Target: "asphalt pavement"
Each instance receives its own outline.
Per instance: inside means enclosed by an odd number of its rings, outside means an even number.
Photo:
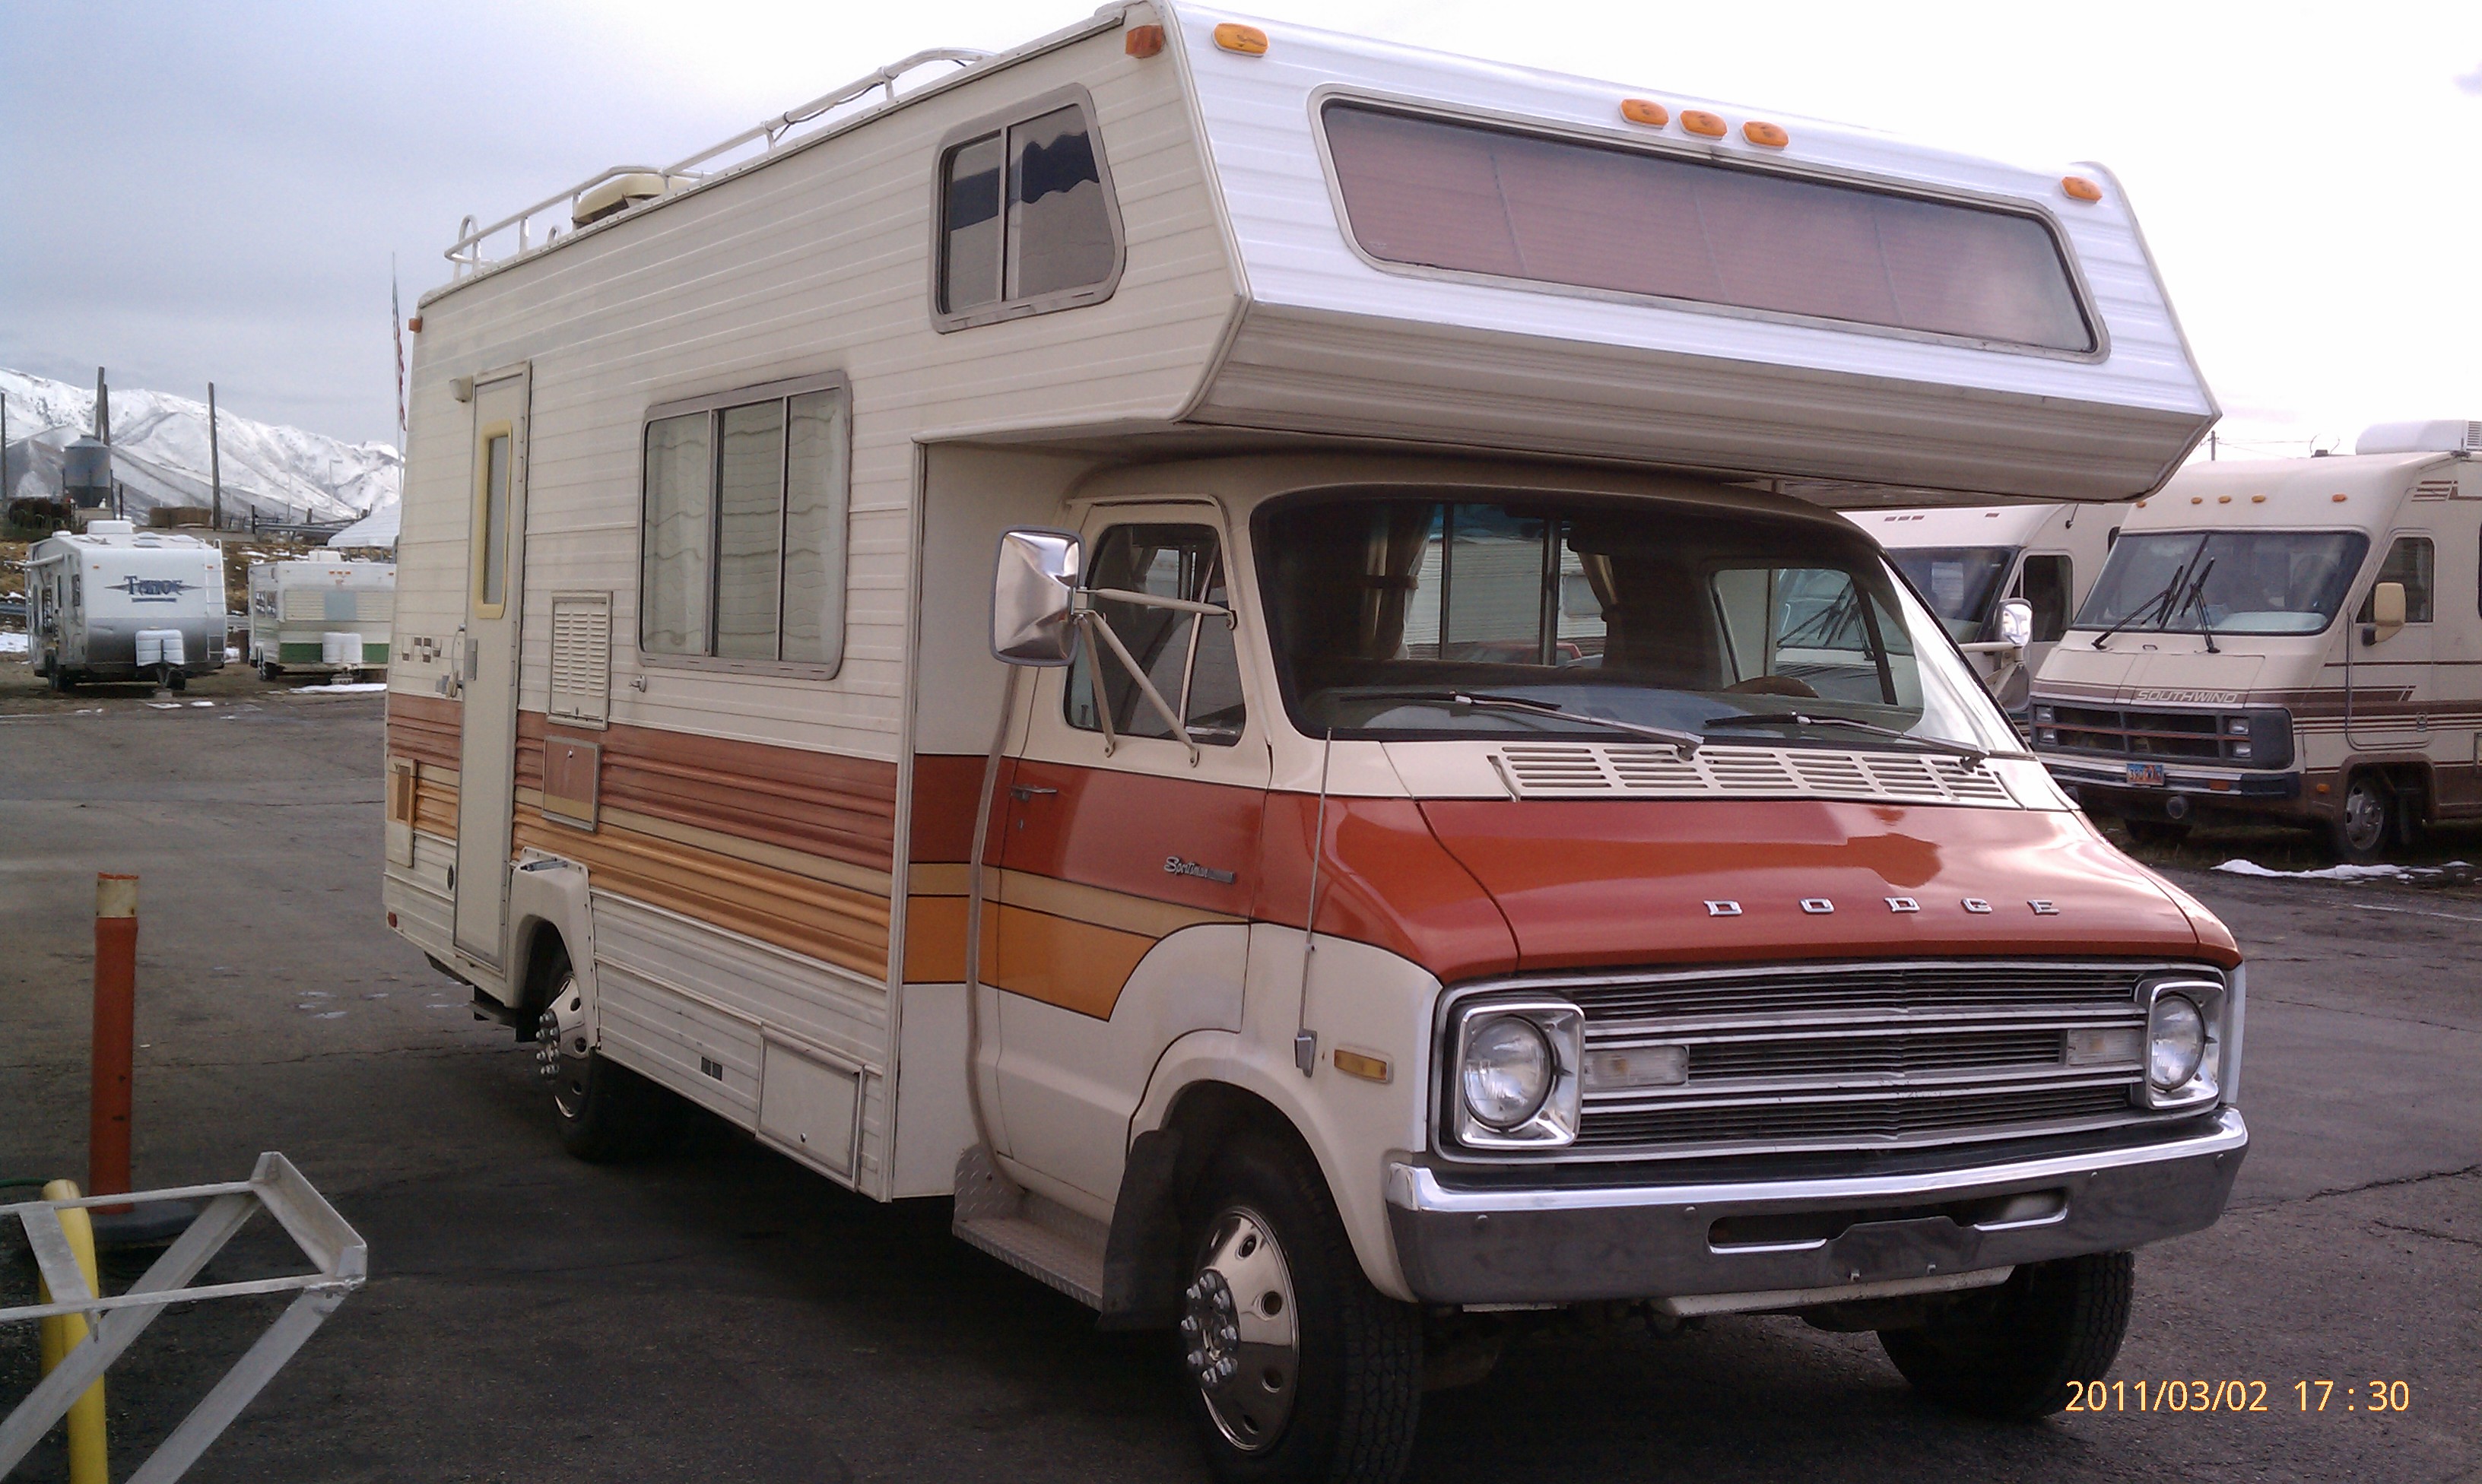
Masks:
[[[140,688],[40,699],[0,683],[0,1177],[83,1175],[92,873],[142,874],[135,1171],[141,1186],[242,1177],[259,1150],[284,1150],[370,1241],[372,1275],[190,1476],[198,1480],[1184,1480],[1203,1478],[1161,1345],[1095,1332],[1091,1314],[948,1237],[944,1202],[878,1207],[708,1124],[653,1162],[598,1168],[562,1155],[530,1056],[379,922],[381,706],[373,696],[295,694],[249,681],[153,710]],[[1489,1380],[1427,1398],[1413,1477],[1466,1480],[2467,1480],[2482,1468],[2482,892],[2244,879],[2171,865],[2165,872],[2231,923],[2252,957],[2243,1106],[2257,1136],[2229,1214],[2216,1228],[2142,1253],[2136,1315],[2105,1410],[2012,1427],[1961,1419],[1915,1401],[1867,1336],[1826,1335],[1785,1318],[1725,1318],[1663,1338],[1634,1327],[1545,1334],[1514,1347]],[[118,1471],[126,1471],[277,1311],[259,1300],[175,1310],[116,1368],[110,1392]],[[31,1330],[0,1330],[0,1407],[35,1379]],[[225,1278],[275,1270],[281,1239],[254,1230],[217,1267]],[[0,1303],[32,1290],[32,1263],[0,1237]],[[46,1444],[19,1477],[65,1478],[59,1447]],[[2372,1411],[2371,1386],[2395,1381],[2406,1410]]]

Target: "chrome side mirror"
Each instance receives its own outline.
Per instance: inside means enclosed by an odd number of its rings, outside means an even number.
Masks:
[[[2363,643],[2374,644],[2391,638],[2405,626],[2407,621],[2407,597],[2403,583],[2390,581],[2378,583],[2372,589],[2370,600],[2371,621],[2363,630]]]
[[[1075,647],[1074,599],[1082,568],[1082,543],[1072,533],[1022,527],[1004,533],[997,549],[991,616],[991,645],[994,656],[1004,664],[1032,666],[1058,666],[1069,664]]]
[[[2034,613],[2030,603],[2021,599],[2007,599],[2000,604],[1996,618],[1997,635],[2001,641],[2020,650],[2031,643],[2034,631]]]

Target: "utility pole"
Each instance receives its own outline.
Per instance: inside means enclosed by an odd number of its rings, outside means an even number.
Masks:
[[[2210,430],[2210,461],[2216,461],[2219,456],[2219,432],[2215,430]]]
[[[7,476],[8,442],[7,435],[7,394],[0,391],[0,506],[4,506],[11,497],[11,487]]]
[[[211,526],[218,531],[223,530],[220,465],[220,445],[215,384],[211,380],[207,387],[207,404],[209,415],[211,474]]]

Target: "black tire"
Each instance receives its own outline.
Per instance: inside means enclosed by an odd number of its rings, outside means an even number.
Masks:
[[[272,683],[278,679],[283,672],[279,665],[262,659],[257,665],[258,676],[264,682]]]
[[[75,690],[76,680],[55,660],[48,669],[46,679],[50,690],[55,693],[66,694]]]
[[[577,1013],[584,1007],[568,960],[563,951],[544,973],[549,990],[537,1023],[537,1068],[551,1085],[553,1109],[565,1150],[587,1162],[620,1162],[646,1157],[661,1148],[673,1122],[673,1103],[667,1092],[590,1048]]]
[[[1419,1308],[1383,1296],[1366,1279],[1314,1160],[1289,1143],[1263,1133],[1244,1130],[1215,1155],[1189,1204],[1184,1233],[1190,1257],[1180,1346],[1187,1402],[1214,1473],[1228,1484],[1273,1484],[1277,1481],[1385,1484],[1399,1478],[1411,1457],[1422,1393],[1422,1325]],[[1233,1417],[1229,1392],[1201,1380],[1201,1326],[1214,1313],[1212,1294],[1203,1295],[1217,1234],[1238,1215],[1272,1237],[1280,1271],[1288,1274],[1296,1348],[1292,1392],[1283,1416],[1246,1443],[1217,1412]],[[1258,1359],[1239,1373],[1225,1372],[1225,1385],[1246,1387],[1255,1378],[1276,1392]],[[1244,1292],[1237,1301],[1272,1313]],[[1249,1359],[1246,1342],[1226,1352]]]
[[[2003,1286],[1964,1296],[1920,1328],[1879,1331],[1882,1346],[1898,1370],[1928,1399],[1962,1412],[2006,1420],[2029,1421],[2059,1411],[2070,1402],[2071,1388],[2106,1377],[2126,1331],[2133,1289],[2133,1254],[2118,1251],[2020,1266]]]
[[[2337,816],[2330,824],[2331,845],[2338,859],[2347,864],[2363,865],[2382,863],[2400,843],[2399,800],[2382,774],[2365,771],[2355,774],[2346,785]]]
[[[168,688],[174,692],[186,691],[189,676],[184,672],[175,671],[168,678]]]

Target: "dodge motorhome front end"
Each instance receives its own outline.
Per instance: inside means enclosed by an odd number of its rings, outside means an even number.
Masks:
[[[1703,1313],[1779,1312],[1869,1331],[1926,1393],[1992,1415],[2041,1415],[2108,1367],[2126,1321],[2134,1247],[2212,1222],[2243,1159],[2241,955],[2210,915],[2107,846],[2024,748],[1938,615],[1842,510],[2006,500],[2111,506],[2155,490],[2216,418],[2118,186],[2095,166],[2022,169],[1841,126],[1137,3],[997,57],[923,53],[663,171],[616,170],[458,240],[455,281],[423,299],[388,689],[388,922],[535,1048],[563,1140],[583,1158],[620,1158],[684,1101],[867,1197],[952,1199],[956,1236],[1129,1328],[1163,1331],[1208,1457],[1228,1479],[1390,1479],[1405,1466],[1424,1391],[1475,1379],[1513,1334],[1583,1308],[1669,1329]]]

